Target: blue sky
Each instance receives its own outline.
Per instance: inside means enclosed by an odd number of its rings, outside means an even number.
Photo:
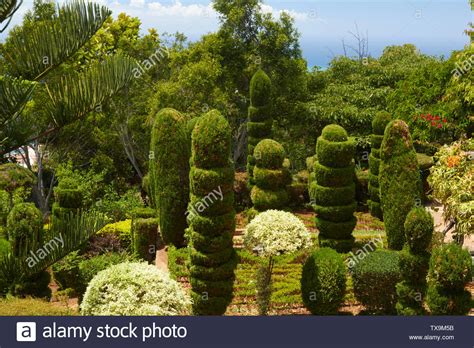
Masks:
[[[368,32],[369,44],[369,51],[372,56],[379,56],[385,46],[406,43],[415,44],[424,54],[449,56],[452,50],[462,49],[468,42],[468,37],[462,33],[467,27],[468,22],[474,21],[468,0],[387,0],[371,1],[347,0],[343,1],[331,0],[320,1],[316,0],[299,0],[289,1],[265,0],[263,7],[264,11],[271,12],[276,16],[284,9],[294,16],[297,27],[301,35],[301,45],[304,56],[308,61],[309,66],[317,65],[325,67],[333,56],[342,53],[342,39],[350,43],[351,37],[348,31],[355,31],[355,22],[363,33]],[[122,11],[141,19],[143,29],[156,28],[159,33],[167,32],[172,33],[178,31],[184,33],[190,40],[197,40],[203,34],[216,30],[219,24],[217,16],[210,5],[210,1],[193,0],[98,0],[112,9],[115,16]],[[32,0],[25,0],[20,12],[16,14],[12,23],[19,23],[24,12],[32,6]]]

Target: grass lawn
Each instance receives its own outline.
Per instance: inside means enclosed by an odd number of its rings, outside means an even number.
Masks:
[[[10,298],[0,299],[0,316],[66,316],[79,315],[76,309],[66,307],[62,302],[53,303],[38,299],[26,298],[23,299],[12,297]]]

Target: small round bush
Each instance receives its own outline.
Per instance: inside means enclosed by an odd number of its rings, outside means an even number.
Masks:
[[[399,263],[399,256],[397,252],[385,250],[380,250],[368,254],[354,265],[353,272],[353,278],[354,292],[357,299],[371,312],[387,314],[391,314],[395,312],[395,307],[397,298],[396,293],[396,284],[400,281],[401,277]]]
[[[129,315],[136,316],[140,315],[155,316],[186,315],[190,310],[191,300],[177,282],[169,278],[167,274],[159,270],[155,266],[144,263],[133,263],[125,262],[108,268],[98,273],[91,281],[86,291],[81,307],[82,315]]]
[[[434,228],[433,218],[430,213],[421,207],[416,207],[411,210],[406,219],[404,224],[406,241],[411,250],[415,252],[421,252],[426,250],[429,246],[431,242],[432,237]]]
[[[262,256],[274,256],[288,253],[292,253],[304,248],[311,246],[311,236],[303,222],[291,213],[277,210],[268,210],[257,215],[247,226],[244,236],[244,244],[247,248],[255,250]]]
[[[279,169],[282,167],[283,161],[285,157],[285,150],[281,144],[271,139],[264,139],[257,144],[254,150],[254,156],[256,160],[256,165],[261,168],[272,169]]]
[[[313,253],[307,260],[303,267],[301,282],[301,289],[303,301],[305,306],[312,314],[321,315],[327,315],[336,314],[343,300],[346,287],[346,268],[342,258],[335,250],[328,248],[321,248]]]
[[[433,250],[430,260],[429,271],[428,277],[430,282],[434,282],[443,287],[443,288],[456,290],[461,289],[471,280],[472,261],[468,251],[455,244],[447,244]]]

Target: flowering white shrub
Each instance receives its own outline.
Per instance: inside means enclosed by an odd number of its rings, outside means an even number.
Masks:
[[[161,316],[180,315],[190,314],[191,299],[176,281],[172,280],[166,273],[147,263],[132,262],[125,262],[108,268],[98,273],[88,285],[81,307],[82,315],[157,315]]]
[[[275,256],[287,253],[291,253],[310,246],[312,243],[310,234],[303,222],[294,215],[288,212],[273,210],[268,210],[257,215],[247,226],[244,236],[244,244],[247,248],[255,250],[262,256],[267,257]]]

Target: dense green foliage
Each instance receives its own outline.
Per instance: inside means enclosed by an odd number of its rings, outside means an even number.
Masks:
[[[366,308],[370,312],[385,314],[394,314],[397,300],[396,285],[400,280],[401,277],[399,263],[399,257],[398,252],[382,250],[372,252],[368,254],[354,266],[352,275],[353,279],[354,293],[356,297]]]
[[[314,192],[315,201],[313,206],[316,213],[316,226],[319,230],[319,241],[321,246],[327,246],[335,249],[340,252],[347,252],[352,248],[353,240],[352,231],[357,223],[353,214],[356,208],[354,175],[354,161],[355,145],[352,139],[348,139],[347,132],[341,127],[337,125],[328,125],[323,130],[322,134],[318,139],[316,147],[317,162],[314,163],[315,180],[312,184]]]
[[[429,308],[432,314],[437,315],[466,315],[471,308],[471,294],[463,288],[472,279],[472,263],[470,255],[468,251],[455,244],[447,244],[433,250],[429,263],[427,302]]]
[[[189,164],[190,150],[189,141],[186,130],[186,121],[183,115],[172,109],[162,109],[154,119],[150,148],[151,154],[149,170],[151,191],[150,198],[158,211],[161,233],[165,243],[181,247],[185,245],[184,232],[187,226],[186,219],[186,211],[189,199]]]
[[[155,218],[134,218],[132,224],[132,228],[133,250],[139,257],[151,263],[155,262],[156,251],[164,246],[158,231],[159,227],[159,219]]]
[[[54,190],[55,202],[52,207],[53,223],[55,223],[63,218],[72,214],[76,214],[83,206],[83,194],[78,184],[74,179],[70,178],[65,178],[62,180],[60,180],[58,186]]]
[[[233,171],[233,164],[230,158],[231,152],[231,132],[228,122],[216,111],[211,111],[198,119],[192,133],[192,150],[190,182],[191,201],[187,213],[190,226],[188,234],[191,247],[190,252],[190,281],[192,289],[193,313],[200,315],[220,315],[224,313],[233,296],[233,285],[235,262],[235,255],[232,238],[235,227],[235,213],[233,205],[233,176],[219,174],[228,170]],[[206,177],[216,177],[212,182],[215,187],[210,187],[204,192],[198,189],[209,183]],[[198,176],[192,175],[198,171],[203,173]]]
[[[317,251],[312,253],[305,263],[303,267],[301,282],[301,289],[303,301],[306,307],[312,314],[323,315],[330,315],[337,314],[338,309],[342,302],[345,294],[346,286],[346,268],[342,258],[336,251],[328,248],[322,248]]]
[[[247,132],[248,136],[247,161],[247,171],[250,185],[254,184],[253,178],[254,174],[253,171],[256,160],[254,153],[255,148],[260,141],[266,138],[271,138],[273,120],[271,112],[272,108],[271,101],[271,81],[267,74],[262,70],[258,70],[253,76],[250,82],[250,104],[248,112]]]
[[[386,126],[391,120],[391,116],[389,113],[381,111],[376,114],[372,122],[371,149],[371,153],[369,157],[369,177],[368,190],[370,198],[367,202],[371,214],[379,219],[383,219],[383,215],[380,202],[379,181],[378,179],[380,162],[380,150]]]
[[[253,154],[255,161],[255,165],[253,169],[253,186],[250,194],[253,205],[257,211],[262,211],[270,209],[280,209],[286,206],[288,202],[288,195],[286,187],[291,181],[291,176],[283,166],[283,162],[285,157],[285,152],[283,146],[279,143],[270,139],[263,139],[255,147]]]
[[[24,257],[31,251],[35,251],[40,246],[43,236],[43,221],[41,212],[31,203],[21,203],[16,205],[15,205],[8,215],[6,228],[8,232],[8,237],[12,245],[13,254],[17,257]]]
[[[398,315],[421,315],[424,313],[423,302],[426,289],[426,279],[430,255],[428,249],[430,245],[434,229],[434,224],[432,215],[422,207],[418,207],[411,210],[407,216],[404,226],[406,241],[404,248],[400,253],[400,258],[401,282],[397,284],[397,289],[398,301],[396,305]]]
[[[403,224],[410,210],[418,204],[421,204],[421,184],[418,164],[409,129],[405,122],[400,120],[396,120],[391,122],[387,125],[381,147],[381,159],[379,173],[380,194],[382,206],[383,216],[388,242],[389,249],[401,250],[405,241],[405,236]]]

